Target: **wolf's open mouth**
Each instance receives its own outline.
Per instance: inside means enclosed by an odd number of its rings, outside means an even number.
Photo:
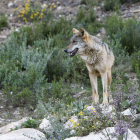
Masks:
[[[79,48],[77,48],[73,50],[70,54],[71,58],[73,56],[77,53],[78,49]]]

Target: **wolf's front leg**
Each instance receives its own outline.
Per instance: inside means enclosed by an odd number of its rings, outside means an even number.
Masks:
[[[107,86],[107,73],[105,72],[106,73],[101,73],[101,76],[103,88],[103,105],[108,105],[108,99]]]
[[[97,76],[95,74],[89,73],[90,80],[92,88],[93,98],[95,104],[99,103],[99,98],[97,84]]]

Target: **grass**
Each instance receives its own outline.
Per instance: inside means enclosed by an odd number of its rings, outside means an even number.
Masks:
[[[8,18],[4,15],[2,16],[0,16],[0,29],[4,27],[8,26]]]

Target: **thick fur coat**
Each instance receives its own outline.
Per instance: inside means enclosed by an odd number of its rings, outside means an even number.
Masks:
[[[111,74],[111,68],[114,62],[114,57],[113,53],[110,49],[108,45],[101,40],[96,37],[89,34],[86,30],[82,28],[79,30],[73,28],[73,37],[71,37],[70,42],[71,42],[69,46],[64,51],[70,54],[70,56],[74,56],[76,53],[80,55],[80,57],[84,60],[89,73],[90,80],[92,88],[94,103],[99,103],[99,98],[97,84],[97,76],[101,76],[102,83],[103,87],[103,104],[106,105],[108,104],[108,96],[109,98],[109,102],[112,102],[113,100],[111,95],[109,95],[107,89],[109,89],[111,84],[112,79]]]

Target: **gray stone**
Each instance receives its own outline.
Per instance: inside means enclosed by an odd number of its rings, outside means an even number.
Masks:
[[[9,4],[8,2],[8,7],[10,8],[14,6],[14,3],[10,2]]]
[[[44,118],[39,126],[40,129],[46,131],[46,130],[51,128],[51,124],[50,124],[49,120],[48,120]]]
[[[2,134],[0,136],[0,140],[31,140],[32,137],[32,139],[41,140],[39,139],[43,140],[46,140],[45,135],[41,132],[37,130],[30,128],[25,128],[21,129],[9,132],[10,133]]]
[[[2,133],[3,134],[8,132],[12,130],[10,129],[15,129],[16,127],[20,127],[22,123],[23,123],[28,120],[28,117],[26,117],[16,122],[13,122],[7,125],[0,128],[0,133]],[[1,139],[0,138],[0,140],[1,140]]]
[[[89,136],[79,137],[75,137],[67,138],[64,140],[110,140],[108,139],[113,140],[117,140],[117,138],[112,136],[112,135],[110,134],[115,133],[115,127],[109,127],[105,129],[104,129],[99,133],[97,133],[97,134],[93,132],[88,135]],[[123,140],[127,140],[125,139],[130,140],[139,140],[139,138],[129,129],[128,128],[128,132],[127,136],[125,132],[125,138],[124,136]]]

